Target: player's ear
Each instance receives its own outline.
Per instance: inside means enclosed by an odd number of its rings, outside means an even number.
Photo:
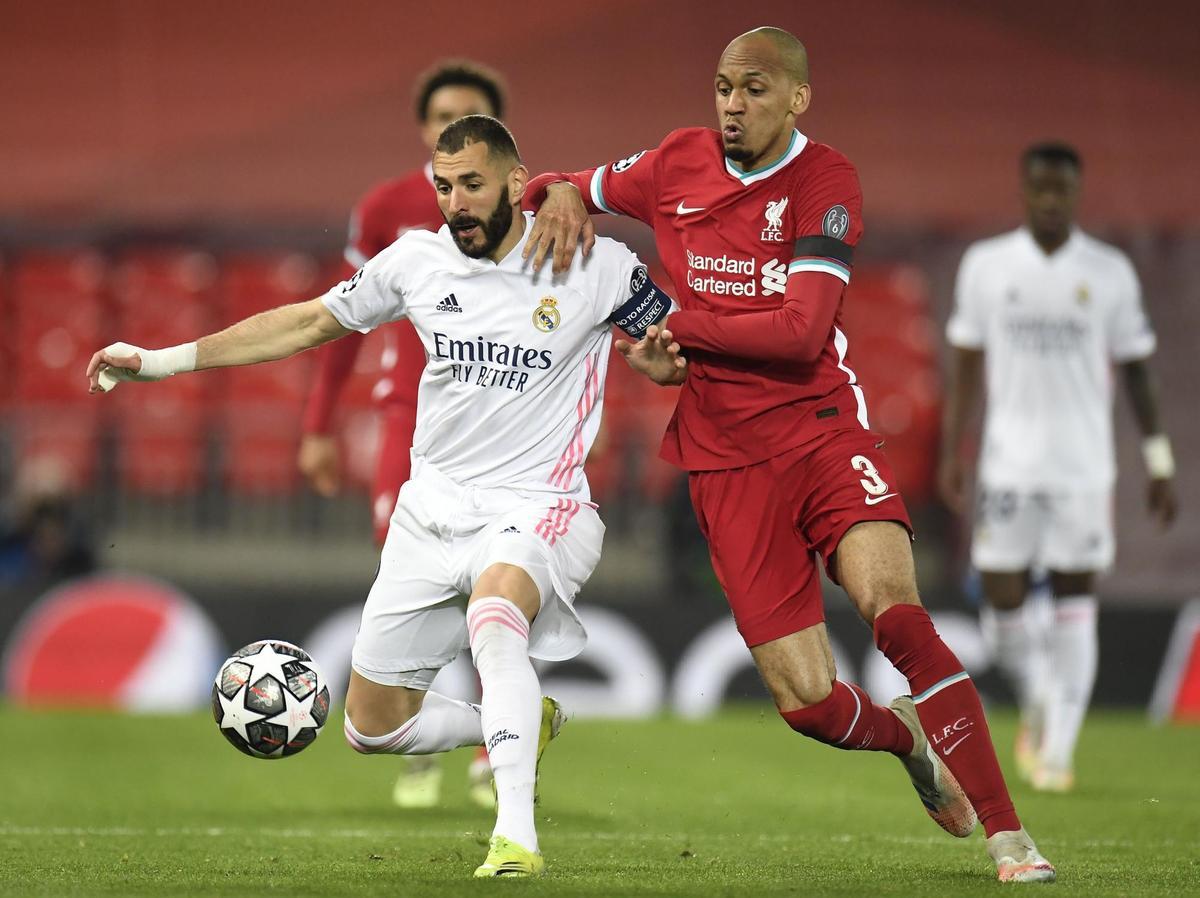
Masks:
[[[522,164],[513,167],[508,176],[508,188],[510,200],[513,204],[519,206],[525,193],[529,178],[529,173],[527,168]]]
[[[794,85],[791,107],[790,105],[790,111],[793,115],[798,116],[804,113],[810,105],[812,92],[811,86],[806,83]]]

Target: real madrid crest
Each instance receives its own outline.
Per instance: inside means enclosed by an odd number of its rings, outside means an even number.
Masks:
[[[540,304],[534,311],[532,318],[534,324],[537,329],[547,333],[557,329],[561,321],[561,315],[557,307],[557,300],[548,296],[542,299]]]
[[[1086,306],[1090,300],[1090,292],[1086,283],[1081,283],[1076,291],[1076,300],[1079,305]]]

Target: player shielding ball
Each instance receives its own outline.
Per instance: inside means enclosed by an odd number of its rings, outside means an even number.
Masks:
[[[986,406],[972,552],[985,597],[984,628],[999,665],[1012,682],[1022,713],[1015,755],[1019,771],[1041,791],[1067,792],[1074,784],[1074,752],[1099,666],[1095,576],[1112,565],[1115,549],[1112,508],[1116,469],[1112,427],[1112,365],[1119,365],[1143,436],[1150,512],[1165,527],[1175,516],[1174,463],[1169,441],[1158,420],[1157,402],[1146,362],[1157,342],[1143,309],[1137,273],[1124,253],[1080,231],[1074,224],[1082,166],[1078,152],[1062,143],[1030,146],[1020,161],[1026,224],[1020,229],[970,245],[961,262],[947,336],[954,349],[954,374],[946,406],[940,479],[943,495],[954,509],[964,513],[967,480],[958,449],[983,381]],[[1054,606],[1050,621],[1036,622],[1024,604],[1033,571],[1048,573]]]
[[[841,153],[798,132],[795,122],[811,101],[806,51],[793,35],[776,28],[760,28],[736,38],[720,57],[714,85],[719,130],[689,128],[673,131],[658,147],[582,173],[544,175],[531,182],[527,202],[540,210],[526,251],[540,265],[552,244],[555,270],[570,262],[581,231],[586,249],[593,237],[587,213],[626,214],[653,227],[660,257],[677,287],[681,307],[650,340],[619,346],[633,366],[663,363],[672,338],[682,346],[690,367],[663,444],[662,456],[687,470],[693,506],[734,617],[784,720],[796,731],[841,749],[887,751],[901,759],[931,817],[953,835],[966,836],[980,818],[1001,881],[1049,881],[1056,875],[1020,824],[1001,774],[978,695],[962,665],[937,633],[916,592],[909,519],[879,437],[870,430],[865,396],[850,359],[851,336],[842,329],[840,306],[862,230],[861,193],[855,168]],[[895,699],[890,709],[876,706],[860,687],[837,680],[825,626],[816,555],[874,631],[876,644],[910,683],[912,695]]]
[[[406,319],[385,326],[380,376],[372,390],[372,400],[379,417],[380,439],[370,496],[373,530],[378,544],[382,547],[399,491],[410,475],[410,454],[416,422],[418,385],[425,366],[425,353],[418,334]],[[428,160],[421,168],[374,186],[353,209],[344,257],[344,280],[407,231],[417,229],[436,231],[444,224],[433,180],[432,162]],[[319,494],[332,497],[340,488],[341,472],[337,438],[332,427],[339,398],[366,338],[356,333],[317,349],[316,374],[302,417],[303,432],[297,458],[298,467]],[[469,114],[485,114],[503,120],[505,98],[499,77],[477,63],[461,60],[440,64],[422,77],[417,86],[415,108],[421,139],[431,155],[444,127]],[[439,801],[442,768],[436,756],[407,756],[393,788],[393,801],[401,808],[433,807]],[[495,805],[486,753],[480,748],[468,769],[468,794],[474,804],[490,808]]]
[[[349,744],[362,753],[430,754],[468,745],[486,745],[497,790],[497,818],[487,858],[475,876],[529,876],[543,871],[533,814],[537,761],[563,719],[557,703],[542,696],[530,658],[564,660],[579,653],[587,637],[571,603],[598,561],[604,529],[590,498],[583,463],[599,424],[612,323],[638,339],[673,308],[631,251],[611,240],[599,241],[589,260],[577,259],[558,276],[533,271],[520,252],[532,229],[532,217],[518,212],[528,177],[508,129],[488,116],[467,116],[440,135],[432,164],[445,226],[437,233],[410,231],[326,296],[260,314],[193,343],[161,351],[121,345],[96,353],[86,370],[93,393],[115,377],[152,381],[178,372],[270,361],[404,317],[413,323],[429,358],[420,382],[413,476],[402,488],[353,650],[344,728]],[[484,692],[480,706],[453,700],[428,690],[437,672],[469,644]],[[662,349],[653,376],[669,381],[685,364]]]

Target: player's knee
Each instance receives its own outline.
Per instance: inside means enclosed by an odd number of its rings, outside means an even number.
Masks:
[[[831,680],[825,677],[803,677],[790,679],[786,682],[767,683],[780,714],[784,714],[783,709],[803,709],[819,705],[830,696],[833,686]]]
[[[869,579],[857,588],[852,598],[864,619],[872,624],[879,615],[897,605],[921,605],[915,582],[909,577],[894,575],[881,575]]]
[[[829,684],[820,698],[815,698],[817,692],[810,693],[815,700],[789,710],[779,709],[780,715],[790,728],[801,734],[826,744],[836,744],[845,737],[845,723],[840,718],[832,698],[833,684]]]
[[[392,745],[388,737],[393,737],[409,723],[411,716],[401,721],[385,720],[377,716],[360,713],[354,717],[347,708],[344,718],[343,732],[347,743],[357,752],[363,754],[390,753],[403,753],[402,749]]]

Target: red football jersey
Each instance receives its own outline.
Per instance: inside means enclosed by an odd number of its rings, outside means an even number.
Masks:
[[[377,185],[363,197],[352,214],[348,243],[344,255],[347,266],[342,276],[347,277],[409,230],[419,229],[436,230],[444,224],[433,185],[431,162],[423,168]],[[385,346],[382,361],[382,375],[373,392],[373,399],[382,407],[402,403],[415,408],[419,381],[426,362],[423,346],[410,322],[403,320],[383,328]],[[366,335],[354,333],[320,348],[315,382],[305,410],[303,428],[306,433],[324,433],[328,431],[338,396],[353,367]]]
[[[780,309],[798,278],[833,277],[842,283],[817,281],[822,289],[836,288],[837,310],[815,360],[741,358],[721,352],[686,351],[691,369],[661,447],[663,458],[689,470],[715,470],[751,465],[800,445],[828,430],[868,427],[865,399],[848,359],[848,341],[841,327],[840,292],[849,281],[853,249],[862,235],[861,192],[855,168],[842,154],[795,131],[787,151],[773,163],[745,173],[726,160],[719,133],[703,127],[674,130],[658,147],[587,172],[534,179],[531,194],[535,201],[545,183],[565,177],[579,187],[590,209],[634,217],[653,227],[659,256],[674,283],[683,312],[674,314],[666,326],[695,310],[722,317]]]

